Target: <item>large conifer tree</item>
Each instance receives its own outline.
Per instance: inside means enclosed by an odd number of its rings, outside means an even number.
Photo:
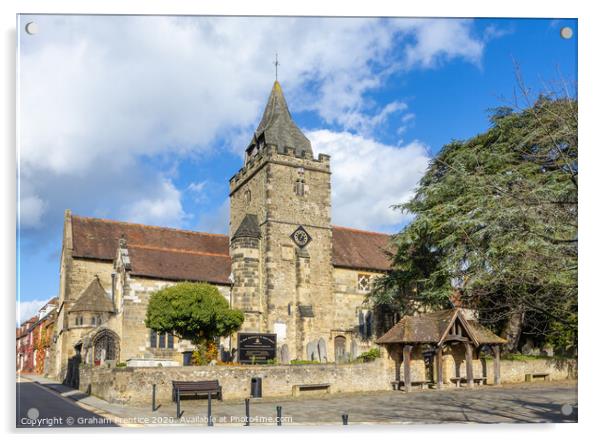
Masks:
[[[518,112],[506,107],[494,110],[489,131],[464,142],[455,141],[445,146],[433,160],[413,199],[398,208],[416,215],[414,219],[395,239],[394,270],[386,277],[381,279],[371,297],[378,303],[393,305],[404,313],[411,312],[417,305],[448,306],[450,294],[456,291],[465,306],[476,308],[482,321],[486,321],[509,340],[509,350],[516,350],[521,331],[563,349],[577,348],[577,212],[578,206],[577,101],[569,98],[557,99],[541,97],[531,106]]]

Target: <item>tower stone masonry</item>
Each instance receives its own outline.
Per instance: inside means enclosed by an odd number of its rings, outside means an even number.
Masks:
[[[230,235],[232,239],[230,247],[233,264],[233,306],[245,311],[245,330],[277,333],[279,345],[287,345],[291,358],[304,358],[307,343],[328,336],[333,323],[331,195],[329,156],[321,154],[315,159],[310,143],[293,121],[279,83],[275,82],[261,121],[246,151],[245,164],[230,181]]]

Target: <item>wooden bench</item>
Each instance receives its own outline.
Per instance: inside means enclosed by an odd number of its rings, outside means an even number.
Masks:
[[[399,380],[401,381],[391,381],[391,385],[394,391],[395,390],[401,390],[405,385],[404,380]],[[414,385],[419,386],[423,390],[428,388],[428,385],[432,382],[426,381],[411,381],[411,385]]]
[[[172,381],[172,400],[176,402],[176,392],[179,392],[179,396],[191,394],[198,395],[200,394],[205,395],[209,395],[210,393],[220,400],[222,400],[222,386],[220,386],[218,380],[211,380],[207,381]]]
[[[302,391],[310,391],[325,390],[326,393],[330,393],[330,384],[326,383],[321,384],[301,384],[293,385],[293,396],[299,396]]]
[[[525,382],[532,382],[534,378],[543,378],[545,382],[546,381],[550,381],[550,374],[548,373],[529,373],[525,374]]]
[[[457,388],[459,388],[460,387],[462,382],[467,383],[468,381],[466,377],[454,377],[450,378],[450,380],[453,384],[454,382]],[[474,384],[479,385],[483,385],[486,383],[487,379],[486,377],[474,377],[473,380]]]

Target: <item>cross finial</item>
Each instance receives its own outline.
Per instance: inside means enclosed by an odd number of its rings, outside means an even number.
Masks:
[[[275,65],[275,76],[276,82],[278,79],[278,66],[280,63],[278,61],[278,55],[276,51],[275,60],[273,64]]]

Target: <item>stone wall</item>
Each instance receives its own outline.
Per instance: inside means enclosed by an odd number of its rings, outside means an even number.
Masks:
[[[527,361],[507,360],[502,359],[500,362],[501,379],[502,383],[516,383],[525,382],[525,374],[542,373],[550,373],[550,380],[556,380],[577,379],[578,375],[578,368],[577,360],[571,359],[563,359],[547,358],[545,359],[532,359]],[[493,377],[493,359],[480,360],[478,365],[482,365],[486,376]]]
[[[261,366],[209,366],[122,368],[112,368],[83,366],[80,370],[80,389],[113,403],[132,404],[150,403],[152,384],[157,384],[157,399],[159,403],[171,400],[171,380],[208,380],[217,379],[223,387],[224,400],[241,400],[250,396],[250,385],[252,376],[262,378],[263,397],[287,397],[292,395],[293,386],[301,384],[331,384],[331,393],[343,393],[391,390],[391,382],[395,377],[395,364],[391,358],[380,358],[373,362],[349,364],[317,364]],[[501,368],[502,384],[524,382],[526,373],[549,373],[552,380],[577,379],[577,364],[575,360],[558,360],[550,358],[545,360],[513,361],[501,360]],[[493,373],[493,361],[489,359],[473,360],[476,375]],[[425,366],[423,360],[413,360],[411,366],[411,375],[413,380],[425,380]]]
[[[293,385],[306,384],[320,384],[327,383],[331,385],[331,393],[373,391],[390,389],[389,379],[383,358],[369,363],[339,364],[276,365],[272,366],[201,366],[146,368],[104,368],[85,366],[80,369],[80,389],[113,403],[134,404],[150,403],[153,383],[157,385],[157,402],[171,401],[171,380],[208,380],[217,379],[223,387],[223,400],[241,400],[250,396],[251,377],[262,377],[262,389],[264,397],[283,397],[292,396]]]
[[[383,274],[371,271],[340,268],[333,268],[333,277],[332,282],[335,308],[334,309],[334,323],[336,326],[338,334],[346,337],[348,343],[346,350],[353,357],[358,355],[375,347],[374,342],[376,338],[376,317],[373,312],[371,306],[365,303],[367,292],[360,291],[358,288],[358,275],[369,275],[372,279],[380,276]],[[360,323],[360,312],[365,317],[371,311],[372,319],[371,336],[363,336],[359,333]]]

